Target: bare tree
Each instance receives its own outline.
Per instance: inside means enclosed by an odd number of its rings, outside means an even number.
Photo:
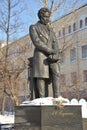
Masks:
[[[8,96],[13,100],[15,105],[18,105],[18,90],[17,85],[18,87],[18,81],[20,73],[25,69],[25,62],[22,67],[23,68],[17,68],[17,70],[12,66],[14,66],[13,61],[12,63],[9,55],[10,49],[9,51],[10,47],[10,43],[11,41],[16,35],[19,30],[20,28],[21,30],[22,23],[20,19],[19,20],[20,14],[21,13],[24,11],[25,7],[24,7],[22,2],[24,1],[16,0],[17,1],[11,0],[3,0],[3,2],[1,2],[2,6],[0,8],[0,32],[1,30],[4,34],[5,47],[2,49],[0,49],[0,54],[1,52],[0,59],[0,81],[2,81],[2,98],[3,96],[2,101],[2,114],[4,114],[4,108],[5,100],[6,96]],[[11,68],[13,67],[14,69]],[[12,55],[11,53],[10,55]],[[15,90],[14,88],[15,86]],[[16,60],[15,61],[16,63]]]

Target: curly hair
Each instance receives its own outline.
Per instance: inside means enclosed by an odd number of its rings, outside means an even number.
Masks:
[[[38,17],[40,18],[44,16],[44,13],[48,12],[50,16],[51,13],[49,9],[47,8],[41,8],[38,12]]]

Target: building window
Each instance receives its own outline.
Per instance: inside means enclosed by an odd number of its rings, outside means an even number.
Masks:
[[[83,45],[85,46],[82,46],[82,58],[87,58],[87,45]]]
[[[71,81],[74,86],[77,82],[77,79],[76,72],[72,72],[71,75]]]
[[[83,78],[84,82],[87,82],[87,70],[84,70],[83,73]]]
[[[71,33],[71,25],[69,25],[68,32],[69,33]]]
[[[76,48],[74,48],[70,50],[70,61],[72,62],[76,60]]]
[[[76,23],[74,23],[73,26],[73,31],[76,31]]]
[[[80,20],[80,28],[82,28],[83,24],[83,20]]]
[[[87,26],[87,16],[85,19],[85,26]]]
[[[65,53],[61,53],[61,64],[64,64],[65,62]]]
[[[59,31],[59,38],[61,35],[61,31]]]
[[[65,74],[61,74],[60,77],[60,82],[61,86],[66,86],[66,79]]]
[[[63,37],[65,34],[65,28],[63,28]]]

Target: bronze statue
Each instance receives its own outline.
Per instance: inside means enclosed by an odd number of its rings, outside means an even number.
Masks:
[[[55,33],[54,34],[52,27],[51,29],[49,25],[50,23],[50,15],[51,13],[49,9],[47,8],[41,8],[38,12],[38,16],[40,21],[38,21],[35,25],[31,25],[29,29],[31,39],[35,47],[33,61],[33,76],[35,80],[36,84],[35,83],[38,96],[35,97],[45,97],[47,92],[46,93],[47,89],[48,81],[51,75],[52,81],[53,93],[53,97],[58,97],[59,95],[59,74],[58,61],[59,59],[58,54],[59,56],[58,47],[58,42],[57,44]]]

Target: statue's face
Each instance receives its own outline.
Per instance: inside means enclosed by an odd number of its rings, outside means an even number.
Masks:
[[[45,12],[43,15],[43,16],[40,17],[40,19],[41,23],[47,25],[50,21],[50,16],[49,12]]]

